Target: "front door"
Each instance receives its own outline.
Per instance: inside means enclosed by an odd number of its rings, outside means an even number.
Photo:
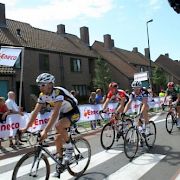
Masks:
[[[9,85],[9,81],[5,80],[0,80],[0,96],[4,97],[6,100],[7,98],[8,89]]]

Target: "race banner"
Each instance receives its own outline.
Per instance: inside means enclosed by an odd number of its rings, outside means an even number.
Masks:
[[[24,113],[24,116],[18,115],[16,114],[8,115],[5,123],[0,123],[0,138],[7,138],[10,136],[15,136],[17,129],[26,127],[27,122],[28,123],[31,113]],[[102,104],[93,105],[87,104],[83,104],[85,105],[80,105],[78,106],[80,111],[80,119],[77,123],[85,122],[89,122],[89,121],[101,119],[99,112],[102,108]],[[28,130],[32,132],[36,132],[36,131],[44,129],[48,122],[51,114],[53,112],[47,112],[41,115],[40,112],[34,121],[32,126]],[[163,102],[165,98],[161,98],[157,97],[159,98],[153,98],[153,102],[152,100],[148,102],[150,108],[159,108]],[[140,106],[141,102],[135,101],[131,103],[131,108],[128,110],[127,114],[137,112]],[[108,106],[108,112],[111,113],[115,112],[116,106],[117,108],[118,103],[109,103]],[[108,114],[103,114],[102,113],[103,117],[108,118]],[[56,122],[58,121],[57,119]]]
[[[12,48],[8,47],[10,48],[5,47],[1,47],[0,52],[0,65],[9,66],[13,67],[19,56],[22,50],[21,48]]]

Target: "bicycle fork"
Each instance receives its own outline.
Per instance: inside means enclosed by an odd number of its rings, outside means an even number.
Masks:
[[[34,158],[31,168],[29,176],[37,177],[37,174],[39,166],[40,160],[42,156],[42,152],[40,147],[36,147],[38,148],[36,149]]]

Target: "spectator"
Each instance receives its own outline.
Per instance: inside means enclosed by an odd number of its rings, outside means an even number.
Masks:
[[[159,97],[165,97],[165,92],[162,88],[159,93]]]
[[[23,114],[23,112],[21,112],[21,108],[18,107],[15,101],[16,97],[15,93],[13,91],[9,91],[8,94],[8,98],[5,103],[6,103],[6,104],[8,108],[11,112],[11,113],[16,114],[24,115]]]
[[[89,99],[89,103],[92,104],[96,104],[96,92],[91,92]],[[91,128],[92,130],[96,129],[96,120],[92,120],[94,121],[90,121]]]
[[[97,89],[96,91],[96,95],[95,100],[96,98],[96,104],[100,104],[103,103],[103,98],[101,89]]]
[[[22,113],[21,110],[17,105],[15,101],[16,97],[14,92],[13,91],[9,91],[8,94],[8,98],[5,103],[6,103],[7,107],[10,111],[12,114],[18,114],[23,115],[23,111]],[[10,139],[10,147],[14,147],[13,140],[12,142],[12,137],[8,138]],[[22,143],[20,143],[17,139],[17,137],[15,143],[17,145],[22,145]]]
[[[2,97],[0,97],[0,123],[2,123],[6,121],[7,114],[8,116],[10,113],[10,112],[7,107],[5,103],[5,99]],[[2,140],[0,137],[0,148],[2,147],[1,144],[1,140]]]

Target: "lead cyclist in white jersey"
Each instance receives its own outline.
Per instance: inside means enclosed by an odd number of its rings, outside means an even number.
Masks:
[[[149,125],[148,127],[149,122],[148,111],[149,110],[148,99],[150,96],[150,94],[146,89],[142,88],[142,84],[141,81],[133,81],[131,85],[132,89],[133,87],[133,91],[129,96],[129,100],[124,109],[123,113],[125,114],[129,109],[132,102],[132,101],[136,101],[137,100],[141,102],[141,109],[140,114],[141,112],[142,116],[144,119],[146,126],[146,132],[144,133],[148,134],[149,132]],[[139,129],[140,129],[142,125],[139,121]]]
[[[42,131],[41,134],[41,140],[43,140],[47,138],[47,134],[52,127],[55,122],[55,126],[57,134],[55,141],[57,156],[60,160],[62,160],[63,152],[63,144],[67,143],[66,144],[66,146],[65,157],[67,161],[71,159],[72,155],[72,145],[69,141],[68,133],[67,130],[72,124],[77,122],[78,121],[80,117],[80,113],[77,104],[77,99],[68,91],[64,88],[60,87],[54,87],[54,85],[55,79],[53,75],[46,73],[42,73],[37,77],[36,82],[39,87],[41,92],[38,99],[35,107],[32,113],[28,123],[26,127],[20,130],[23,132],[26,132],[28,128],[32,125],[38,114],[43,106],[43,105],[47,104],[51,106],[52,108],[52,113],[46,126]],[[58,178],[58,173],[57,176]]]

